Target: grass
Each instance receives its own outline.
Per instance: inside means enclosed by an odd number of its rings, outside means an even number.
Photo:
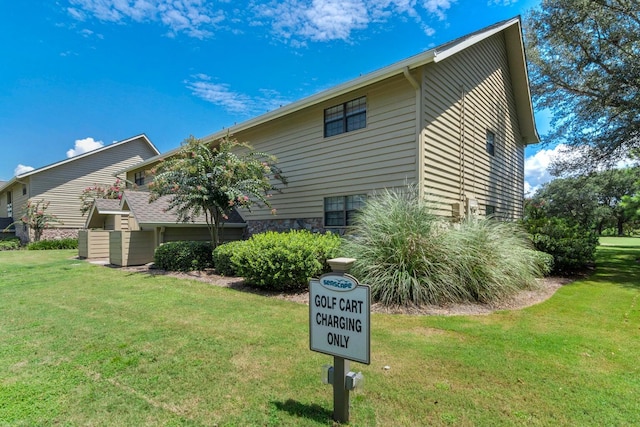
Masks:
[[[320,383],[320,368],[332,358],[308,350],[308,307],[191,281],[159,276],[152,277],[94,265],[73,259],[74,251],[0,251],[0,425],[56,425],[315,426],[332,425],[332,389]],[[639,269],[640,246],[623,242],[599,248],[595,275],[563,287],[548,301],[521,311],[505,311],[486,316],[430,317],[372,314],[371,366],[352,363],[352,370],[364,372],[366,383],[364,391],[352,394],[351,424],[355,426],[588,425],[640,425],[640,339],[640,298]]]

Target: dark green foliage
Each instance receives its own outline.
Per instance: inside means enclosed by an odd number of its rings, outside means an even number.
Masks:
[[[213,250],[213,264],[218,274],[226,276],[234,276],[237,274],[236,269],[232,261],[233,254],[239,250],[244,243],[244,241],[233,241],[220,245]]]
[[[0,240],[0,251],[7,250],[15,250],[20,249],[20,240],[17,238],[12,238],[10,239]]]
[[[187,271],[202,270],[213,267],[212,258],[212,248],[210,242],[190,241],[178,241],[176,242],[168,242],[158,247],[155,252],[154,259],[155,266],[160,269],[171,271]]]
[[[528,201],[525,205],[525,217],[522,224],[530,235],[536,249],[552,255],[554,260],[552,272],[564,274],[575,272],[583,269],[594,262],[596,247],[598,243],[598,238],[595,232],[577,224],[570,224],[566,219],[547,216],[542,206],[534,202]]]
[[[64,238],[62,239],[46,240],[42,240],[30,243],[26,246],[28,250],[46,250],[69,249],[78,249],[78,238]]]
[[[638,95],[640,88],[638,57],[640,26],[640,3],[636,0],[542,0],[539,6],[531,11],[526,21],[527,56],[533,96],[537,107],[550,109],[553,117],[551,134],[546,137],[547,142],[563,142],[576,149],[573,156],[561,157],[555,160],[556,172],[593,170],[597,164],[614,164],[640,147],[640,104]]]
[[[285,233],[268,232],[255,235],[238,247],[231,259],[239,276],[243,276],[247,283],[268,289],[281,290],[307,287],[309,279],[329,270],[326,260],[337,256],[341,240],[336,234],[314,234],[307,231],[290,231]]]

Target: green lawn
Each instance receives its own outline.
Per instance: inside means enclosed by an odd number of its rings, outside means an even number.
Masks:
[[[148,425],[231,426],[332,425],[332,390],[320,382],[320,368],[333,359],[308,350],[308,310],[306,306],[186,280],[124,272],[73,259],[74,251],[0,252],[0,425],[104,425],[141,426]],[[600,426],[640,425],[640,258],[640,244],[608,240],[599,250],[595,275],[563,287],[550,300],[525,310],[500,312],[486,316],[439,317],[372,314],[371,366],[352,363],[352,369],[365,373],[365,390],[352,395],[351,424],[357,426],[481,425]]]

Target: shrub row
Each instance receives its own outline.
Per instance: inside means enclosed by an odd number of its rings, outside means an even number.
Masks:
[[[285,233],[269,232],[258,234],[245,241],[229,243],[219,246],[214,252],[213,258],[216,270],[221,274],[242,276],[247,283],[266,289],[277,290],[304,288],[308,285],[308,280],[330,270],[326,260],[337,256],[341,241],[340,237],[331,233],[323,234],[314,234],[305,230],[299,231],[294,230]]]
[[[47,250],[70,249],[78,249],[78,238],[62,238],[64,239],[42,240],[36,242],[32,242],[27,245],[27,250]]]
[[[20,240],[17,238],[12,238],[10,239],[0,240],[0,251],[11,250],[15,250],[20,249]]]
[[[154,263],[157,268],[170,271],[185,271],[202,270],[213,267],[212,258],[212,250],[210,242],[186,241],[178,241],[174,242],[167,242],[157,248],[154,255]]]

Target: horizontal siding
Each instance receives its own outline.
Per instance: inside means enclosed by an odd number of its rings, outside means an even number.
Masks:
[[[425,149],[423,160],[425,171],[425,189],[440,205],[439,214],[449,215],[451,211],[450,205],[467,197],[478,199],[482,215],[487,204],[497,207],[497,214],[507,218],[521,217],[524,180],[524,147],[519,129],[503,34],[498,34],[439,63],[427,64],[423,76],[425,90],[424,107],[425,127],[424,131]],[[490,156],[485,149],[487,129],[496,134],[495,156]]]
[[[95,154],[66,163],[34,175],[30,176],[30,196],[34,201],[43,199],[50,202],[48,213],[55,215],[63,222],[65,228],[82,228],[87,218],[80,215],[81,203],[80,199],[83,189],[97,184],[104,186],[111,185],[115,180],[114,173],[148,158],[155,154],[142,138],[100,152]]]
[[[404,186],[407,181],[416,181],[415,92],[403,76],[397,76],[363,89],[234,135],[238,140],[248,142],[258,151],[266,152],[277,156],[279,165],[290,182],[282,193],[274,195],[271,202],[277,213],[276,219],[323,217],[323,201],[325,197],[337,195],[370,193],[383,188]],[[323,137],[324,109],[363,96],[367,95],[367,126],[363,129],[338,135],[328,138]],[[250,213],[243,212],[244,219],[253,220],[273,219],[269,209],[259,208]]]

